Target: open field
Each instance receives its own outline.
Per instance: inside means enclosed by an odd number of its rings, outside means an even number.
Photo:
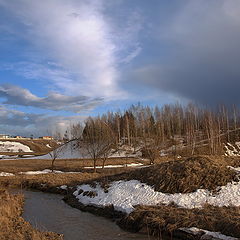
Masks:
[[[55,174],[49,173],[51,174],[37,175],[22,175],[6,177],[0,177],[0,186],[4,187],[5,188],[24,188],[35,189],[43,191],[54,192],[58,192],[62,193],[56,188],[62,185],[74,186],[79,183],[82,182],[94,180],[100,177],[106,176],[104,175],[106,174],[95,173],[91,173],[63,174]]]
[[[59,240],[64,239],[59,235],[54,233],[48,232],[41,232],[35,229],[27,222],[21,217],[24,201],[23,195],[16,195],[10,194],[5,190],[1,188],[0,191],[0,240],[23,240],[27,239],[40,240]]]
[[[183,158],[174,161],[165,157],[157,160],[158,164],[144,166],[138,169],[130,168],[98,169],[97,173],[93,173],[93,169],[84,169],[83,166],[92,166],[92,160],[88,159],[80,160],[75,159],[69,160],[56,160],[55,168],[66,172],[75,171],[80,173],[54,173],[35,175],[19,175],[4,177],[0,177],[0,188],[25,188],[57,193],[65,195],[65,201],[72,206],[82,210],[109,217],[118,217],[118,225],[130,231],[143,231],[159,237],[163,234],[176,237],[183,234],[184,239],[196,239],[190,234],[186,234],[178,230],[182,228],[188,229],[194,227],[228,235],[236,238],[240,238],[239,217],[240,207],[233,204],[239,204],[238,179],[236,170],[229,168],[230,165],[236,169],[240,168],[240,160],[236,157],[230,157],[199,156],[190,158]],[[50,167],[51,160],[27,159],[0,161],[0,171],[16,173],[21,171],[42,170]],[[123,159],[107,159],[106,165],[115,164],[136,163],[141,160],[127,158]],[[203,196],[209,198],[203,206],[199,208]],[[227,191],[227,186],[231,186],[232,198]],[[225,190],[226,196],[217,198],[218,194],[224,194]],[[218,201],[223,201],[223,206],[218,205]],[[100,159],[96,165],[101,165],[102,161]],[[131,190],[129,183],[134,183]],[[229,200],[233,205],[226,205]],[[125,212],[124,208],[131,209]]]
[[[33,170],[38,171],[36,170],[41,170],[46,169],[51,167],[51,160],[41,159],[28,159],[22,158],[24,159],[10,160],[0,160],[0,172],[6,172],[15,173],[28,171]],[[57,159],[55,162],[55,168],[53,168],[57,170],[68,171],[82,171],[84,167],[92,167],[93,165],[93,161],[89,159],[67,159],[65,160],[61,159]],[[106,160],[105,165],[113,165],[124,164],[137,163],[141,162],[140,160],[132,158],[111,158]],[[97,165],[102,166],[102,160],[97,160]],[[149,162],[145,162],[143,163],[147,163]]]

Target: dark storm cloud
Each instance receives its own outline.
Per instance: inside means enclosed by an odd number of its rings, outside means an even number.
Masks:
[[[213,105],[218,103],[233,104],[240,104],[240,14],[240,2],[235,0],[204,0],[200,1],[189,1],[184,7],[180,9],[177,15],[168,25],[162,32],[158,32],[160,42],[167,42],[172,46],[168,50],[167,56],[163,65],[156,62],[140,68],[134,72],[135,79],[139,80],[146,85],[159,89],[160,91],[172,93],[187,99],[205,104],[209,104]]]

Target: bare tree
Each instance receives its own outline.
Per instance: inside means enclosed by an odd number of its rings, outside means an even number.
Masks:
[[[51,164],[51,170],[53,173],[54,169],[54,165],[57,158],[59,158],[59,156],[60,156],[63,149],[62,150],[63,145],[56,147],[50,152],[49,153],[50,157],[51,155],[51,161],[52,159]]]
[[[113,146],[115,140],[115,136],[112,130],[108,124],[98,118],[97,119],[89,118],[86,123],[86,125],[83,131],[83,143],[89,156],[90,156],[93,161],[94,172],[96,172],[96,164],[98,159],[103,158],[103,167],[104,167],[105,162]]]
[[[53,173],[54,169],[54,165],[57,158],[61,155],[63,148],[63,144],[59,145],[56,144],[56,140],[58,140],[58,142],[61,138],[61,134],[59,130],[56,130],[53,134],[54,138],[50,141],[50,146],[53,148],[49,153],[50,156],[52,161],[51,162],[51,170]]]

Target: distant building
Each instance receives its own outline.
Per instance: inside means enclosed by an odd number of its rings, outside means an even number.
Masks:
[[[14,138],[19,139],[25,138],[21,136],[14,136]]]
[[[39,137],[39,139],[48,140],[53,140],[53,137],[51,136],[41,136],[43,137]]]
[[[7,139],[11,137],[10,135],[4,134],[0,134],[0,139]]]

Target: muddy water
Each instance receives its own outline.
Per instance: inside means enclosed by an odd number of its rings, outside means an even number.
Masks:
[[[89,213],[82,212],[69,206],[61,200],[62,196],[54,194],[50,194],[46,193],[29,191],[24,191],[25,199],[25,203],[24,212],[23,216],[25,220],[29,221],[34,227],[40,230],[47,231],[51,231],[64,234],[64,239],[67,240],[145,240],[154,239],[145,235],[139,234],[134,234],[126,232],[122,230],[113,222],[107,219],[93,215]]]

